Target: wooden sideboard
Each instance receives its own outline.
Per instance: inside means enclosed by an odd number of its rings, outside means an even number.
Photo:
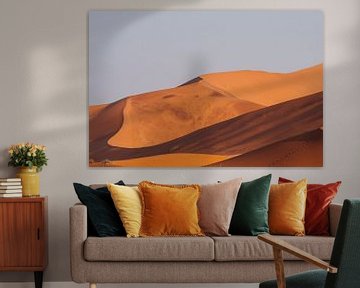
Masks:
[[[47,265],[47,197],[30,197],[28,198],[0,198],[0,271],[30,271],[34,272],[36,288],[42,288],[43,272]]]

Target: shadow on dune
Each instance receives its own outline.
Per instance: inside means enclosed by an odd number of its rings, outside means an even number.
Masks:
[[[110,136],[121,126],[124,103],[120,101],[110,105],[103,110],[99,115],[99,120],[95,119],[90,123],[91,127],[90,132],[95,126],[98,129],[104,128],[97,135],[90,133],[95,138],[91,138],[90,147],[90,155],[91,161],[98,162],[120,160],[165,154],[178,153],[212,154],[223,155],[242,155],[257,150],[275,143],[319,129],[323,124],[323,95],[322,92],[254,111],[231,119],[196,131],[171,141],[154,146],[139,148],[127,148],[111,147],[106,143]],[[108,118],[105,117],[109,111],[116,112],[117,117],[113,116]]]
[[[323,132],[321,128],[292,138],[277,142],[268,146],[259,149],[230,159],[208,165],[214,167],[295,167],[293,166],[302,167],[323,167]]]

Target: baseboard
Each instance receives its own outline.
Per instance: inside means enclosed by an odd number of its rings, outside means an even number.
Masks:
[[[235,283],[237,284],[208,284],[203,284],[98,284],[96,288],[158,288],[258,288],[258,284],[241,284]],[[86,288],[90,286],[87,284],[78,284],[71,282],[45,282],[42,288]],[[4,282],[0,284],[0,288],[34,288],[34,283],[28,282],[16,283]]]

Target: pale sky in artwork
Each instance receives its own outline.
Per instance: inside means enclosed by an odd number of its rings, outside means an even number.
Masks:
[[[288,72],[323,63],[324,46],[323,15],[321,11],[246,11],[235,10],[231,11],[89,11],[89,105],[109,103],[131,95],[177,86],[202,74],[225,71],[240,70],[263,70],[273,72]]]

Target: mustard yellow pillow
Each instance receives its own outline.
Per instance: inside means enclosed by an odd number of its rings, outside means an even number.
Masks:
[[[140,192],[138,187],[133,187],[123,186],[112,184],[108,184],[107,186],[113,200],[116,208],[124,227],[126,231],[127,237],[139,237],[139,232],[141,225],[141,218],[142,208]]]
[[[305,233],[304,221],[306,204],[307,190],[307,179],[303,179],[297,182],[283,184],[271,185],[269,197],[269,226],[271,234],[294,235],[299,236],[303,236]]]
[[[191,235],[202,236],[203,234],[198,223],[199,221],[197,203],[200,195],[200,187],[197,185],[192,185],[176,186],[156,184],[146,181],[144,181],[139,184],[139,188],[141,192],[143,212],[142,213],[142,222],[140,232],[140,236],[186,236]]]

